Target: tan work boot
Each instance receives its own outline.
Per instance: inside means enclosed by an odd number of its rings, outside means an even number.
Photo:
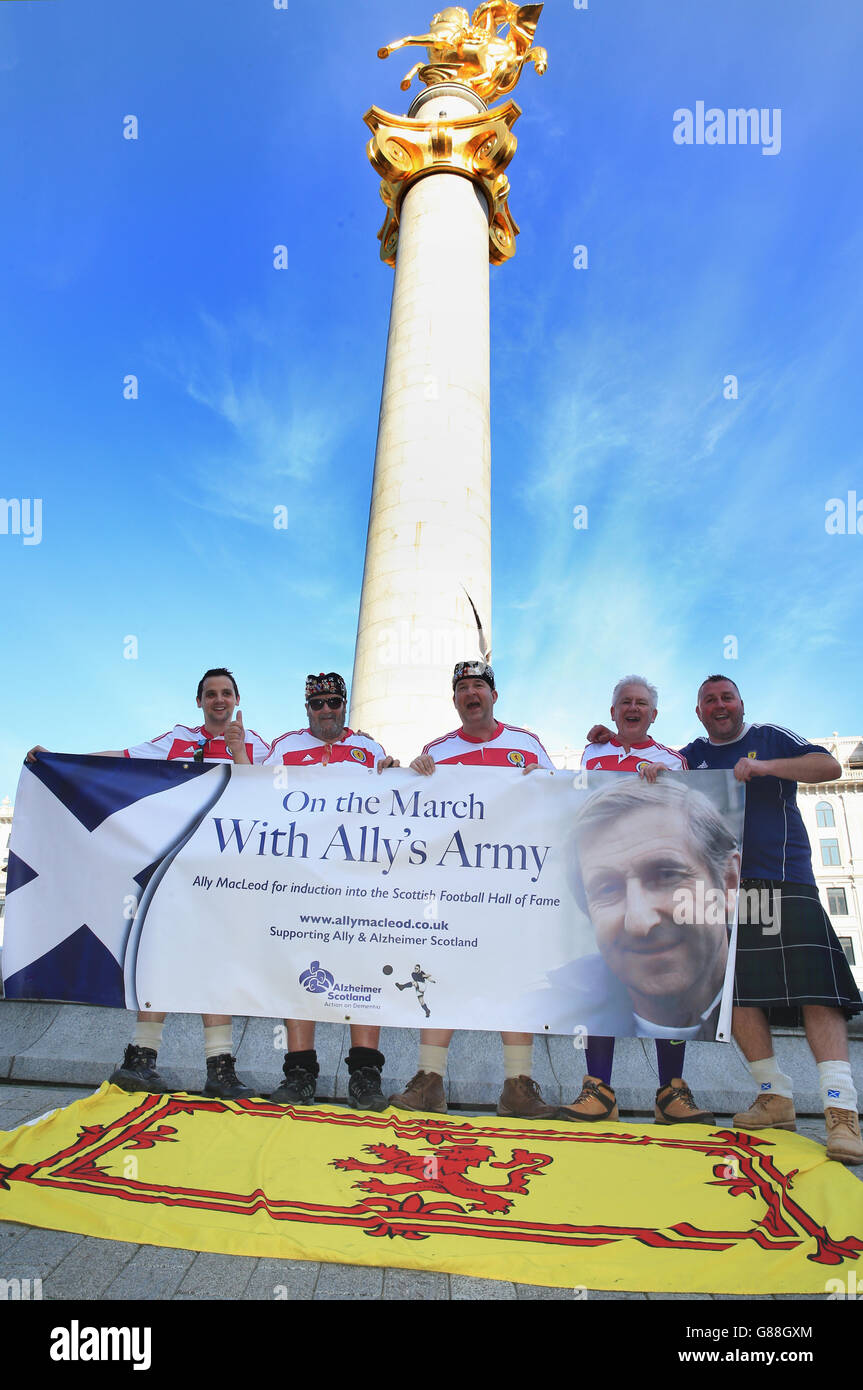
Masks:
[[[410,1110],[446,1113],[447,1106],[442,1077],[438,1073],[419,1070],[411,1080],[403,1093],[390,1096],[389,1105]]]
[[[851,1165],[863,1163],[863,1142],[858,1115],[853,1111],[833,1107],[825,1109],[825,1119],[827,1134],[827,1157]]]
[[[696,1105],[690,1089],[682,1078],[677,1078],[657,1091],[655,1105],[655,1124],[672,1124],[691,1123],[712,1125],[716,1123],[714,1115],[701,1109]]]
[[[583,1122],[610,1121],[615,1122],[619,1120],[619,1113],[614,1090],[597,1077],[585,1076],[580,1094],[571,1105],[559,1107],[556,1111],[556,1119]]]
[[[557,1106],[546,1104],[543,1100],[539,1086],[531,1077],[520,1075],[515,1078],[506,1078],[497,1108],[497,1115],[504,1117],[535,1118],[553,1118],[557,1112]]]
[[[773,1128],[796,1131],[796,1116],[793,1100],[779,1095],[760,1093],[749,1110],[733,1115],[732,1124],[746,1130],[757,1130],[765,1128]]]

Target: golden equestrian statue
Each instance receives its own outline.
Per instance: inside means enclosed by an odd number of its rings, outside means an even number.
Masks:
[[[485,101],[510,92],[516,86],[525,62],[533,62],[536,72],[541,75],[547,71],[547,51],[532,43],[543,4],[515,4],[508,0],[484,0],[470,16],[465,8],[457,6],[448,7],[435,14],[427,34],[402,38],[378,50],[378,58],[385,59],[394,51],[406,46],[426,46],[429,62],[417,62],[399,85],[406,92],[416,74],[427,87],[449,81],[467,86]]]

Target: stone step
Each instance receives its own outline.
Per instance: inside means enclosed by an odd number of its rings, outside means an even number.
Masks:
[[[0,1078],[18,1082],[97,1086],[119,1065],[136,1021],[132,1012],[68,1004],[0,1000]],[[699,1104],[723,1116],[750,1105],[754,1095],[747,1067],[735,1045],[692,1043],[687,1045],[685,1073]],[[447,1085],[449,1104],[473,1108],[496,1105],[502,1083],[501,1043],[497,1033],[461,1031],[455,1035],[450,1049]],[[279,1085],[284,1047],[278,1020],[236,1017],[232,1028],[239,1074],[263,1094]],[[200,1017],[182,1014],[166,1020],[158,1070],[172,1088],[200,1090],[206,1077]],[[621,1111],[652,1114],[657,1083],[655,1049],[649,1040],[620,1039],[617,1044],[613,1079]],[[549,1103],[568,1103],[577,1093],[584,1070],[584,1055],[567,1037],[538,1037],[535,1042],[533,1074]],[[816,1067],[801,1031],[784,1030],[775,1034],[775,1050],[781,1068],[793,1078],[796,1106],[800,1114],[821,1114]],[[317,1047],[320,1070],[318,1093],[322,1099],[346,1099],[348,1078],[345,1062],[350,1032],[345,1024],[318,1024]],[[417,1069],[418,1033],[411,1030],[384,1028],[381,1049],[386,1057],[383,1086],[386,1094],[401,1090]],[[852,1022],[851,1062],[858,1088],[863,1094],[863,1020]]]

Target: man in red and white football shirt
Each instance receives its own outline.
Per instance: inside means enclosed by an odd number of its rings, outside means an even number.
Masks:
[[[652,764],[679,772],[689,770],[683,754],[656,742],[647,732],[657,717],[658,693],[656,688],[642,677],[630,675],[618,681],[613,691],[611,713],[617,734],[598,725],[589,732],[603,741],[588,744],[583,753],[581,765],[584,769],[635,773],[643,777]],[[582,1089],[572,1104],[559,1108],[558,1118],[582,1122],[617,1121],[619,1117],[615,1094],[611,1086],[615,1041],[613,1037],[590,1035],[586,1041],[585,1064],[588,1072],[583,1076]],[[659,1085],[656,1097],[655,1118],[657,1123],[715,1123],[714,1116],[698,1107],[682,1075],[686,1041],[670,1038],[667,1034],[655,1037]]]
[[[493,711],[498,698],[493,669],[483,661],[457,663],[453,676],[453,700],[462,727],[427,744],[422,753],[411,764],[412,770],[430,776],[439,764],[481,765],[527,771],[538,768],[554,771],[552,762],[539,739],[530,731],[498,722]],[[532,1075],[533,1035],[502,1031],[505,1079],[497,1109],[499,1115],[526,1118],[550,1118],[556,1114],[556,1107],[546,1104]],[[419,1069],[404,1091],[389,1098],[392,1105],[412,1110],[443,1112],[447,1110],[443,1079],[446,1069],[448,1047],[455,1030],[425,1029],[420,1032]]]
[[[325,768],[333,764],[355,766],[357,770],[378,771],[399,765],[374,739],[345,727],[347,690],[343,678],[335,672],[307,676],[305,690],[309,726],[304,729],[283,734],[275,740],[266,761],[268,765]],[[286,1019],[288,1047],[283,1066],[285,1081],[269,1098],[279,1104],[310,1104],[314,1102],[319,1066],[315,1049],[315,1021]],[[386,1108],[387,1101],[380,1086],[385,1059],[378,1049],[381,1028],[359,1023],[350,1028],[351,1046],[346,1060],[349,1073],[349,1098],[354,1108],[379,1111]]]
[[[172,730],[144,743],[123,750],[102,750],[97,756],[216,762],[230,760],[263,763],[269,753],[269,745],[257,734],[243,729],[237,684],[231,672],[224,668],[214,668],[207,671],[198,683],[196,701],[204,716],[201,726],[175,725]],[[128,1091],[164,1092],[166,1088],[155,1067],[166,1013],[138,1012],[133,1040],[126,1048],[123,1061],[110,1077],[110,1082]],[[204,1014],[203,1019],[207,1078],[203,1094],[233,1099],[255,1095],[254,1091],[238,1079],[232,1054],[232,1021],[230,1016]],[[31,762],[36,753],[47,750],[38,745],[26,755]]]

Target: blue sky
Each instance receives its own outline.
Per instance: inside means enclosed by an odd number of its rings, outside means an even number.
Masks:
[[[0,249],[3,264],[0,497],[42,499],[42,542],[1,533],[3,662],[8,692],[0,742],[0,795],[14,795],[21,755],[35,741],[69,752],[136,743],[195,713],[194,689],[205,666],[227,664],[239,675],[246,721],[269,738],[301,723],[304,673],[352,665],[392,275],[377,257],[382,204],[364,152],[366,108],[407,109],[397,85],[413,56],[375,57],[383,42],[427,26],[431,4],[318,0],[275,11],[271,0],[24,1],[0,6],[0,106],[4,131]],[[856,3],[728,0],[721,6],[590,0],[586,10],[548,0],[537,36],[550,52],[547,76],[523,75],[510,204],[521,231],[515,260],[491,271],[494,649],[502,717],[534,728],[550,748],[580,745],[620,674],[641,670],[660,687],[659,738],[680,743],[695,734],[694,693],[703,674],[724,668],[739,681],[749,714],[813,734],[860,732],[862,535],[827,535],[824,504],[863,488],[859,352],[863,237],[859,100],[863,19]],[[706,106],[781,109],[781,147],[675,144],[673,112]],[[287,244],[288,270],[274,270],[272,247]],[[123,378],[138,375],[139,399],[123,400]],[[125,115],[138,116],[139,139],[122,139]],[[588,270],[573,269],[574,245],[588,246]],[[273,529],[273,507],[288,507],[288,530]],[[726,375],[739,377],[739,399],[723,398]],[[587,530],[572,527],[575,505],[588,506]],[[138,659],[123,659],[126,636],[138,637]],[[737,660],[722,657],[728,635],[738,639]]]

